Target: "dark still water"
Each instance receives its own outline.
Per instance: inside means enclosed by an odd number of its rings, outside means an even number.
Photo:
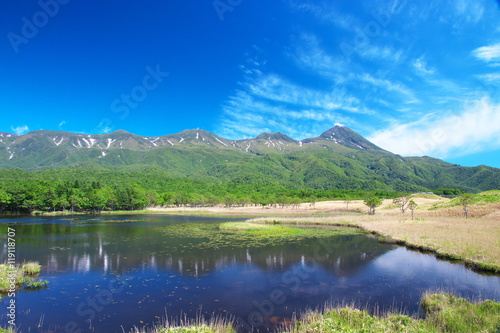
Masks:
[[[43,268],[40,278],[50,281],[47,289],[18,292],[16,299],[19,332],[129,332],[133,326],[151,326],[164,317],[228,315],[239,320],[241,332],[247,332],[253,324],[261,333],[271,330],[296,312],[318,307],[328,302],[353,303],[365,307],[385,309],[396,308],[412,315],[418,312],[418,303],[423,291],[440,289],[473,299],[492,299],[500,302],[500,277],[479,275],[459,265],[437,260],[432,256],[409,251],[400,247],[381,245],[373,238],[340,230],[338,235],[291,241],[280,240],[262,245],[253,240],[236,241],[219,236],[216,225],[226,220],[206,218],[138,215],[134,216],[0,219],[1,242],[0,261],[7,259],[7,226],[16,229],[16,250],[18,262],[30,260],[39,261]],[[5,327],[8,297],[3,297],[0,324]]]

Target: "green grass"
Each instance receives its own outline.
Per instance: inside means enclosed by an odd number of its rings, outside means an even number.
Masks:
[[[472,200],[471,204],[480,205],[484,205],[491,204],[500,203],[500,191],[496,190],[488,191],[472,195]],[[454,198],[447,202],[434,204],[430,209],[435,210],[435,209],[448,208],[459,206],[463,205],[460,200],[462,198],[458,197]]]
[[[16,267],[12,269],[6,264],[0,264],[0,293],[5,293],[9,291],[11,282],[10,280],[11,276],[14,276],[15,284],[16,289],[25,288],[32,289],[47,285],[49,281],[37,281],[36,279],[41,270],[41,266],[35,262],[28,262]]]
[[[287,332],[297,333],[316,332],[383,333],[412,333],[416,332],[427,333],[473,333],[486,332],[497,333],[500,329],[500,304],[490,301],[474,304],[465,299],[442,293],[432,294],[428,293],[423,296],[421,303],[426,315],[426,319],[418,319],[399,314],[390,314],[383,316],[372,316],[367,311],[363,311],[350,307],[327,309],[323,313],[313,312],[307,313],[304,318],[291,327]]]
[[[212,328],[208,326],[198,326],[194,325],[189,327],[165,328],[161,328],[156,330],[155,333],[230,333],[237,332],[231,327],[216,329]]]
[[[264,237],[265,236],[269,237],[276,236],[282,236],[286,234],[293,234],[297,235],[303,233],[303,231],[299,229],[278,225],[277,221],[274,225],[262,224],[251,223],[245,222],[228,222],[220,225],[219,228],[222,231],[226,231],[235,232],[241,234],[247,234],[251,235]]]
[[[11,328],[5,329],[0,327],[0,333],[15,333],[15,331]]]
[[[23,273],[26,275],[37,275],[39,274],[41,270],[41,266],[36,262],[28,262],[24,264],[23,264],[21,268]]]
[[[25,288],[28,289],[39,289],[46,286],[49,282],[45,280],[40,280],[38,281],[27,281],[25,285]]]
[[[152,328],[135,328],[129,333],[237,333],[233,328],[232,321],[218,317],[207,321],[202,318],[197,318],[193,320],[189,320],[185,319],[179,320],[168,321],[159,324]]]
[[[391,313],[381,316],[370,315],[367,311],[357,309],[353,307],[328,308],[322,312],[312,311],[305,314],[301,320],[291,323],[287,328],[283,328],[283,333],[301,333],[318,332],[341,333],[481,333],[497,333],[500,329],[500,304],[492,301],[485,301],[481,303],[471,303],[465,299],[442,293],[427,293],[422,298],[421,303],[426,315],[425,319],[419,319],[396,313]],[[186,320],[173,324],[168,322],[151,329],[135,329],[130,333],[235,333],[230,320],[223,320],[219,318],[207,322],[202,319],[191,321]]]
[[[500,304],[489,300],[478,304],[472,304],[465,299],[442,293],[424,295],[421,303],[427,315],[426,321],[434,327],[438,328],[440,332],[448,332],[452,333],[457,332],[500,332]]]

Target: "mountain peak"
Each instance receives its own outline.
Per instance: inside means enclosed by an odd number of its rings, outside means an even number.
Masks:
[[[277,133],[263,133],[255,138],[256,139],[267,140],[271,140],[289,142],[297,142],[297,141],[284,134],[280,132],[275,132]]]
[[[0,137],[15,137],[19,136],[19,135],[6,132],[0,132]]]
[[[373,150],[382,150],[381,148],[375,145],[354,131],[349,128],[339,125],[337,125],[332,128],[326,131],[319,136],[318,139],[323,139],[330,140],[347,147],[356,149]]]

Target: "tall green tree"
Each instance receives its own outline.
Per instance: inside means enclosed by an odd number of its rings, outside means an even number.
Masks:
[[[369,196],[364,200],[364,204],[369,207],[369,215],[375,215],[375,211],[376,207],[379,207],[383,203],[381,199],[379,197],[375,196]]]
[[[2,189],[0,189],[0,214],[11,202],[12,198],[11,194]]]

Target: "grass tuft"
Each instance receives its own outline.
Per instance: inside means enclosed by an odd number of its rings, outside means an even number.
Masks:
[[[23,288],[32,289],[47,285],[49,281],[36,281],[36,278],[40,272],[41,267],[38,263],[34,262],[28,262],[18,266],[12,268],[7,264],[0,264],[0,293],[4,293],[8,292],[11,288],[11,281],[14,281],[14,287],[17,289]]]
[[[129,333],[237,333],[234,329],[232,320],[219,317],[215,317],[207,321],[207,320],[199,316],[195,319],[191,320],[185,318],[183,319],[176,319],[169,321],[168,320],[159,324],[152,328],[135,328]]]
[[[429,293],[423,296],[421,303],[426,315],[426,319],[419,319],[396,313],[390,313],[384,316],[373,316],[366,311],[358,310],[353,307],[329,308],[321,312],[309,312],[299,321],[287,328],[286,332],[291,333],[322,332],[377,333],[471,333],[486,332],[497,333],[500,328],[500,303],[489,301],[476,304],[471,303],[464,299],[443,293],[433,294]]]

